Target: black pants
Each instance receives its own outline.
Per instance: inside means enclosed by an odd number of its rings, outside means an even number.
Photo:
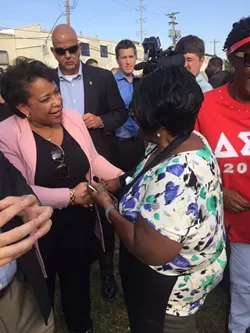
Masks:
[[[116,165],[120,168],[125,172],[131,171],[139,162],[144,155],[145,149],[145,143],[138,138],[134,139],[121,139],[117,138],[117,143],[116,147],[117,151],[116,156]]]
[[[95,212],[78,207],[70,207],[64,210],[55,212],[53,216],[53,225],[51,230],[45,237],[40,240],[39,244],[44,261],[48,276],[47,284],[52,305],[54,304],[55,284],[56,274],[58,274],[60,284],[62,305],[66,321],[69,331],[74,332],[84,332],[92,327],[92,322],[90,316],[90,272],[91,264],[98,256],[97,251],[100,250],[99,246],[99,242],[93,233],[95,221]]]
[[[131,331],[131,333],[163,333],[167,306],[169,297],[174,286],[177,280],[177,276],[166,276],[156,272],[148,266],[143,264],[127,251],[125,247],[121,244],[120,253],[120,272],[125,301],[128,313]]]

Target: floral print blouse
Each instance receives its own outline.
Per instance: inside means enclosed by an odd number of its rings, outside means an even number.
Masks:
[[[168,314],[184,316],[194,314],[204,302],[207,295],[221,280],[226,263],[225,240],[223,206],[223,197],[220,171],[215,156],[205,138],[197,133],[204,142],[204,148],[195,151],[183,152],[162,162],[148,171],[136,182],[122,199],[119,207],[120,213],[128,220],[135,224],[139,214],[158,232],[172,240],[182,243],[183,247],[179,255],[170,262],[158,267],[149,266],[160,274],[179,276],[172,291],[166,311]],[[134,177],[141,171],[147,160],[146,158],[137,168]],[[149,145],[147,150],[149,154],[155,146]]]

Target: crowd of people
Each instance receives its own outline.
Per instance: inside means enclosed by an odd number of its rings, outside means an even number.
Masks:
[[[55,70],[35,59],[19,58],[1,74],[0,133],[0,333],[51,333],[55,330],[53,314],[56,276],[59,280],[63,312],[68,329],[71,333],[94,333],[94,324],[91,317],[90,275],[92,262],[99,261],[103,298],[114,298],[118,290],[114,273],[115,231],[120,238],[119,269],[131,333],[196,333],[195,315],[204,303],[209,293],[222,281],[228,258],[231,289],[231,302],[227,333],[245,333],[250,326],[250,291],[248,254],[250,241],[248,222],[250,211],[250,198],[248,193],[250,144],[248,124],[250,111],[250,16],[234,24],[223,47],[234,70],[230,73],[223,71],[223,61],[218,56],[210,59],[205,75],[201,71],[205,58],[205,44],[200,38],[191,35],[181,38],[174,51],[182,55],[183,63],[161,66],[137,80],[134,70],[137,59],[136,45],[130,40],[120,40],[115,50],[118,67],[111,71],[100,68],[95,58],[83,63],[80,59],[80,45],[73,27],[63,24],[56,26],[52,34],[52,52],[59,65]]]

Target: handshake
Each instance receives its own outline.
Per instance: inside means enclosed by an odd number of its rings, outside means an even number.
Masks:
[[[29,196],[17,197],[7,197],[0,201],[0,267],[5,265],[15,260],[30,250],[36,242],[39,239],[48,233],[52,225],[51,217],[53,212],[52,207],[41,206],[38,204],[37,199],[34,195],[27,195]],[[105,186],[97,184],[91,185],[85,182],[79,184],[73,189],[74,193],[74,203],[85,207],[89,207],[93,205],[93,201],[104,208],[109,204],[114,202],[114,197],[106,191],[105,187],[109,188],[113,192],[118,189],[118,179],[109,181]],[[14,218],[16,215],[22,220],[23,224],[7,232],[1,232],[4,226]]]

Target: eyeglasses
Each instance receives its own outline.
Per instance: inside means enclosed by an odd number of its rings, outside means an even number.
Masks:
[[[234,53],[235,56],[244,60],[244,63],[245,67],[250,67],[250,53],[238,52]]]
[[[56,169],[60,176],[60,178],[68,178],[69,176],[69,171],[67,166],[64,162],[65,156],[65,154],[62,148],[58,146],[58,147],[53,148],[51,152],[51,156],[53,160],[59,164]]]
[[[56,48],[54,49],[56,54],[60,56],[65,55],[67,51],[71,54],[75,54],[78,50],[79,46],[77,43],[76,45],[66,48]]]

